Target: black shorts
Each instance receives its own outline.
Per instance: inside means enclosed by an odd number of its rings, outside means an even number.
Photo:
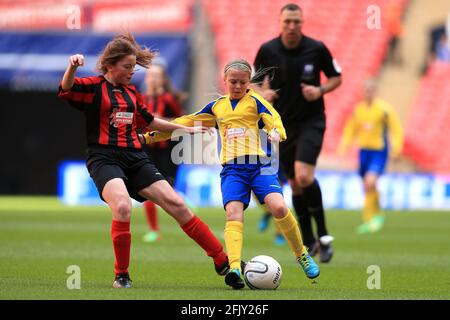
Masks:
[[[319,114],[304,120],[298,124],[298,130],[292,130],[288,134],[288,139],[280,144],[280,159],[281,165],[287,178],[295,178],[294,165],[294,161],[300,161],[315,166],[322,147],[326,124],[326,119],[324,114]]]
[[[118,147],[98,146],[87,148],[87,159],[86,164],[91,177],[94,181],[100,196],[103,201],[102,192],[104,187],[109,180],[116,178],[122,178],[124,181],[129,194],[132,198],[140,202],[148,200],[138,195],[139,191],[160,180],[165,180],[164,176],[160,173],[144,151],[140,150],[126,149],[122,149]]]

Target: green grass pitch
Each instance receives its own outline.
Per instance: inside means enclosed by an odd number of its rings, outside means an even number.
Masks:
[[[141,207],[134,207],[132,217],[132,246],[130,272],[134,288],[127,290],[117,290],[112,287],[113,275],[113,254],[110,236],[111,215],[108,207],[64,207],[54,197],[0,197],[0,299],[126,299],[237,300],[358,299],[450,299],[450,212],[387,212],[386,227],[377,234],[359,236],[353,231],[360,221],[359,212],[327,211],[328,226],[335,238],[335,256],[330,264],[320,264],[321,275],[316,285],[307,280],[287,246],[280,247],[273,244],[273,223],[266,233],[258,233],[257,225],[261,212],[257,209],[247,209],[244,236],[243,258],[247,259],[260,254],[271,255],[279,261],[283,270],[283,279],[280,287],[274,291],[256,291],[246,288],[240,291],[233,291],[225,285],[223,279],[215,274],[211,261],[195,243],[185,235],[173,219],[160,211],[159,218],[162,231],[162,241],[150,244],[140,241],[146,230],[146,221]],[[222,209],[201,208],[197,213],[223,242],[224,213]],[[68,290],[66,283],[70,275],[66,272],[69,265],[78,265],[81,271],[81,289]],[[370,265],[379,266],[381,274],[381,289],[368,289],[367,282],[372,273],[367,270]]]

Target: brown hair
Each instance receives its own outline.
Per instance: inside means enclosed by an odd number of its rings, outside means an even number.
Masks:
[[[167,68],[167,64],[157,60],[152,63],[152,66],[157,66],[161,68],[163,73],[164,80],[163,84],[164,92],[167,92],[173,96],[178,103],[182,104],[186,98],[186,94],[184,91],[176,90],[173,86],[170,79]]]
[[[290,3],[285,5],[281,8],[280,13],[281,13],[285,10],[294,11],[298,11],[296,10],[302,11],[301,7],[294,3]]]
[[[147,69],[151,63],[153,58],[157,55],[155,51],[151,51],[146,47],[141,48],[141,47],[136,41],[134,37],[128,32],[120,35],[115,36],[106,46],[100,55],[97,62],[97,70],[103,74],[107,74],[107,65],[114,65],[123,58],[128,55],[135,55],[137,64]]]

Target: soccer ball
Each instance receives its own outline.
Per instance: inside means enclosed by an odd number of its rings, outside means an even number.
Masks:
[[[280,264],[273,258],[269,256],[265,255],[259,255],[251,259],[246,265],[244,272],[244,279],[248,287],[252,289],[274,290],[277,289],[281,282],[282,276],[282,270]]]

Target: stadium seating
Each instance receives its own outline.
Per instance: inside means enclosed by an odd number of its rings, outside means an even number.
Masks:
[[[426,74],[421,81],[413,105],[410,110],[405,133],[405,154],[413,158],[423,171],[442,172],[450,172],[450,148],[444,146],[449,146],[448,139],[448,128],[450,121],[450,86],[444,84],[450,77],[450,64],[436,61],[431,65]]]
[[[86,65],[78,71],[77,76],[86,76],[94,74],[97,55],[110,39],[112,35],[126,30],[132,32],[141,44],[157,50],[168,64],[168,72],[176,88],[186,88],[189,80],[190,46],[188,35],[191,29],[193,18],[192,10],[193,0],[166,1],[162,0],[130,0],[126,1],[112,0],[77,0],[69,3],[57,0],[34,1],[30,0],[0,0],[0,24],[1,28],[0,49],[0,88],[6,88],[18,91],[51,91],[58,87],[61,76],[66,68],[69,55],[75,53],[84,53]],[[140,87],[144,78],[144,72],[137,72],[132,81]]]
[[[323,152],[331,154],[335,152],[343,127],[344,121],[358,100],[362,81],[367,76],[377,74],[383,61],[389,41],[389,34],[385,28],[370,30],[367,26],[367,21],[373,12],[368,10],[374,1],[366,0],[338,1],[328,0],[316,1],[312,0],[303,0],[300,4],[304,12],[304,33],[321,40],[327,45],[343,70],[343,84],[338,90],[326,96],[327,128],[324,144]],[[280,9],[287,2],[279,0],[267,0],[255,2],[251,0],[227,1],[203,0],[216,40],[216,51],[220,69],[228,60],[239,57],[244,58],[252,63],[259,47],[263,43],[278,35],[278,17]],[[391,0],[381,0],[377,2],[381,10],[391,2]],[[404,9],[408,0],[395,0]]]

